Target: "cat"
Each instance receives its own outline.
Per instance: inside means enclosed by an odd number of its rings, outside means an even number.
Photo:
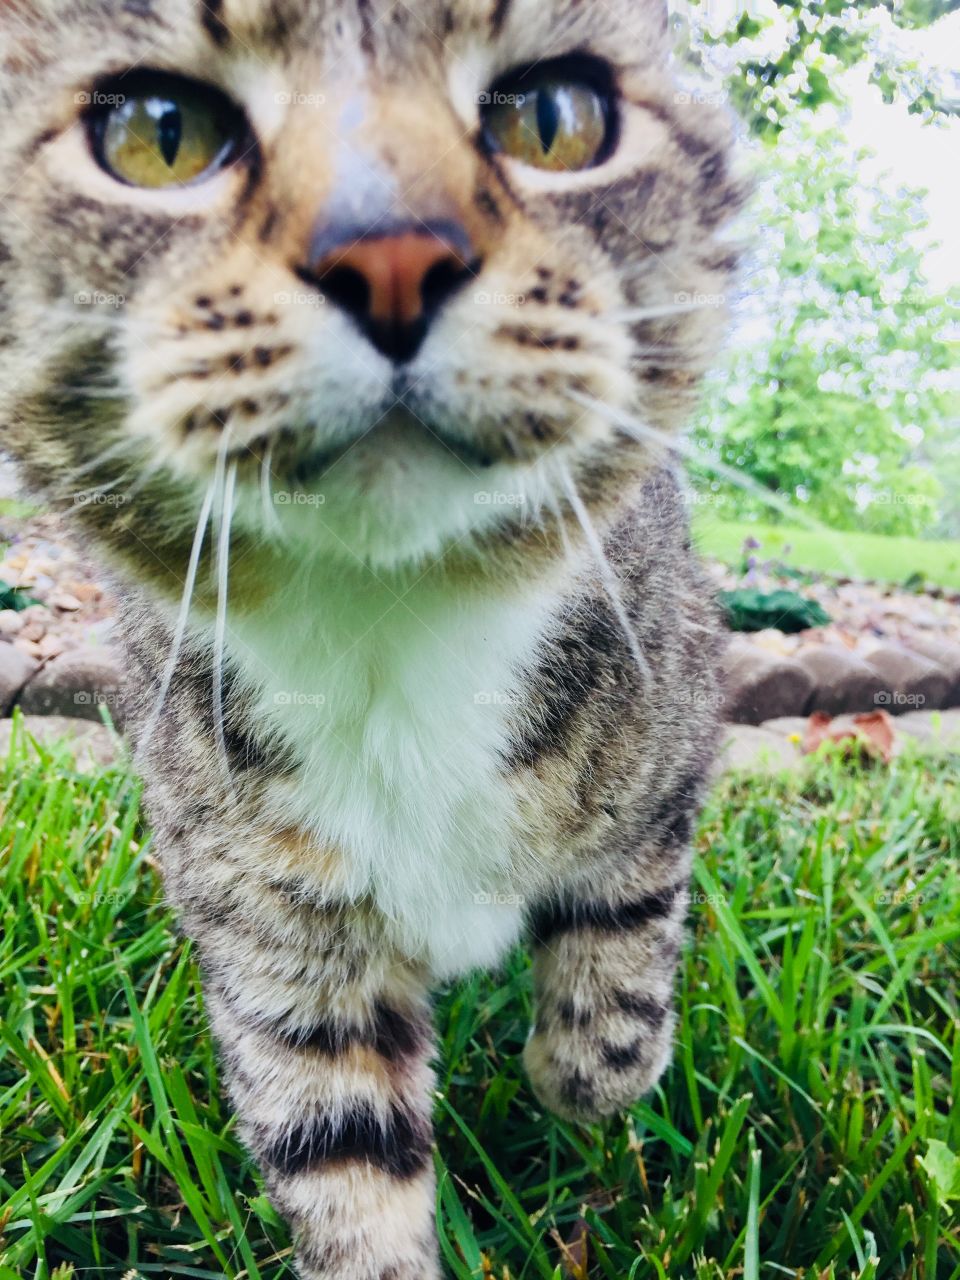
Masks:
[[[673,975],[683,938],[692,827],[716,745],[718,636],[709,587],[691,548],[683,491],[662,441],[682,427],[723,328],[720,306],[737,265],[723,229],[742,199],[724,113],[676,89],[666,9],[656,0],[5,0],[0,7],[3,191],[0,201],[0,421],[25,483],[61,509],[114,572],[123,603],[118,626],[136,702],[130,725],[168,896],[199,954],[208,1012],[241,1132],[295,1237],[298,1274],[313,1280],[423,1280],[441,1275],[434,1228],[430,987],[530,943],[537,1006],[524,1064],[544,1108],[586,1122],[625,1108],[653,1085],[671,1056]]]

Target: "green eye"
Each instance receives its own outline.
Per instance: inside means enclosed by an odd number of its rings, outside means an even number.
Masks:
[[[615,124],[612,87],[608,70],[590,60],[571,59],[519,73],[500,83],[487,95],[483,110],[485,130],[489,142],[495,149],[530,166],[557,172],[582,170],[600,164],[609,152]]]
[[[129,83],[117,81],[111,92],[99,91],[93,96],[95,105],[89,118],[94,154],[103,168],[119,181],[135,187],[157,189],[185,185],[212,175],[234,156],[243,128],[238,113],[225,97],[209,87],[170,76],[153,76]]]

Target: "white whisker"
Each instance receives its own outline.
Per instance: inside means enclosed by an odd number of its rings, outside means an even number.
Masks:
[[[126,452],[130,446],[130,441],[125,438],[117,441],[99,453],[92,459],[77,467],[69,470],[64,477],[71,480],[95,470],[107,462]]]
[[[147,745],[155,729],[165,703],[179,658],[188,623],[190,607],[195,586],[204,540],[212,509],[215,491],[215,480],[210,480],[198,518],[179,610],[170,652],[164,671],[158,696],[145,728],[141,741],[142,748]]]
[[[671,304],[649,307],[632,307],[617,309],[604,313],[606,319],[625,322],[636,322],[683,314],[703,309],[717,304],[712,300],[706,300],[702,302],[692,302]]]
[[[263,510],[264,524],[269,533],[277,537],[281,532],[281,527],[274,507],[271,483],[271,468],[274,445],[274,441],[270,439],[262,457],[260,471],[260,491]]]
[[[673,454],[698,464],[804,527],[816,532],[832,535],[833,531],[827,526],[761,485],[751,477],[744,475],[712,455],[706,454],[681,437],[671,437],[642,422],[634,416],[580,392],[570,390],[569,395],[576,403],[603,416],[638,442],[651,445],[668,455]],[[856,567],[846,551],[840,546],[838,561],[851,576],[856,576]]]
[[[640,648],[635,631],[622,599],[619,580],[604,552],[602,542],[591,520],[588,512],[577,490],[571,473],[564,467],[560,474],[567,501],[576,516],[597,566],[607,596],[622,629],[644,686],[649,685],[651,675],[649,666]]]
[[[222,496],[216,558],[217,590],[217,604],[213,656],[213,708],[215,736],[227,779],[228,789],[233,792],[226,741],[224,718],[223,685],[229,575],[230,537],[234,506],[235,489],[238,464],[236,460],[231,461],[224,480],[223,471],[228,433],[224,432],[224,443],[218,453],[218,480],[222,481]]]

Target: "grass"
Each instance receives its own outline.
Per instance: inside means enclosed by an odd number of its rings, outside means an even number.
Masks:
[[[952,1153],[960,1152],[960,1023],[956,987],[960,913],[960,797],[955,760],[917,759],[872,772],[828,759],[797,779],[724,780],[701,822],[691,944],[684,961],[676,1060],[654,1095],[601,1128],[578,1128],[543,1116],[527,1089],[517,1062],[529,1018],[529,974],[523,956],[513,956],[500,977],[472,977],[439,997],[438,1220],[449,1275],[504,1280],[771,1280],[785,1276],[959,1280],[960,1238]],[[291,1275],[287,1238],[237,1140],[218,1083],[194,962],[163,907],[134,783],[121,769],[78,775],[65,753],[33,752],[16,741],[0,771],[3,936],[0,1083],[2,1246],[0,1277],[221,1277],[272,1280]]]
[[[930,584],[960,589],[960,542],[928,540],[854,532],[818,531],[795,527],[720,520],[710,514],[699,514],[694,523],[696,540],[701,552],[734,566],[741,564],[744,539],[753,537],[761,544],[756,554],[762,559],[784,559],[795,567],[814,571],[873,579],[900,584],[918,573]]]

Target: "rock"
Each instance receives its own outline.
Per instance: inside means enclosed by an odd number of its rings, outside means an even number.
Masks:
[[[24,624],[21,614],[15,610],[11,609],[0,610],[0,634],[10,637],[14,636],[22,630]]]
[[[49,632],[37,645],[41,658],[47,660],[60,656],[69,647],[65,639]]]
[[[926,745],[953,750],[960,750],[960,710],[949,710],[938,712],[911,711],[899,716],[896,728],[917,739]]]
[[[764,728],[745,724],[727,725],[715,768],[717,774],[726,771],[761,773],[776,773],[796,766],[802,759],[798,747],[779,734],[770,732]]]
[[[87,647],[71,650],[52,660],[25,687],[19,700],[24,715],[58,715],[101,722],[101,708],[105,708],[116,726],[122,725],[124,708],[127,694],[119,667],[111,649]]]
[[[16,645],[9,643],[0,643],[0,714],[5,716],[9,714],[21,691],[37,670],[37,662]]]
[[[69,745],[79,769],[86,771],[107,766],[115,762],[121,753],[119,741],[104,725],[91,724],[89,720],[52,715],[18,717],[17,721],[9,719],[0,720],[0,754],[8,755],[16,726],[18,741],[35,739],[37,743],[49,748],[61,742]]]
[[[940,708],[950,695],[951,678],[928,658],[905,647],[887,644],[875,647],[865,659],[868,666],[882,678],[885,686],[875,694],[875,706],[896,715],[919,709],[934,710]]]
[[[803,713],[813,692],[813,679],[795,659],[767,652],[738,637],[733,637],[724,660],[725,718],[731,722],[758,725],[767,720]]]
[[[950,680],[950,687],[942,706],[947,708],[960,706],[960,644],[931,635],[917,635],[911,638],[910,645],[911,649],[925,657],[946,673]]]
[[[18,635],[13,641],[13,647],[19,651],[25,654],[36,662],[38,662],[43,658],[38,643]]]
[[[82,609],[82,602],[74,595],[66,591],[53,591],[48,598],[48,603],[50,607],[58,609],[65,612],[74,612]]]
[[[831,644],[805,650],[797,655],[797,660],[812,678],[814,689],[806,710],[810,712],[823,711],[833,716],[848,712],[861,712],[875,709],[879,705],[875,698],[886,688],[884,678],[856,654],[841,645]]]
[[[808,728],[808,718],[804,716],[782,717],[763,722],[760,727],[767,732],[773,733],[782,738],[795,738],[799,744],[802,740]]]

